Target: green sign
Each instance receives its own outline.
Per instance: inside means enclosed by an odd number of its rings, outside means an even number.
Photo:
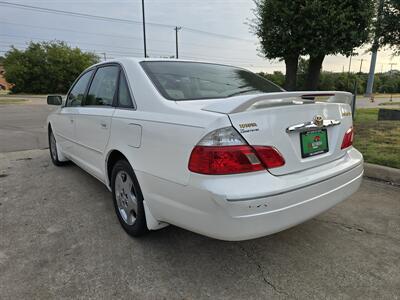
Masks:
[[[328,144],[327,129],[322,129],[320,130],[315,130],[307,132],[300,133],[301,146],[302,158],[304,158],[328,152],[329,151]]]

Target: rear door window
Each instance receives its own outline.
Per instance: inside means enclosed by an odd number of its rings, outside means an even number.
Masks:
[[[118,79],[119,67],[113,65],[111,66],[106,66],[98,68],[95,74],[92,82],[87,96],[84,103],[85,106],[112,106],[114,100],[117,84]]]
[[[161,94],[167,99],[176,101],[208,99],[213,98],[227,98],[244,94],[256,94],[276,92],[282,92],[283,89],[269,81],[247,70],[230,66],[209,63],[187,62],[165,61],[146,61],[141,63],[143,68]]]

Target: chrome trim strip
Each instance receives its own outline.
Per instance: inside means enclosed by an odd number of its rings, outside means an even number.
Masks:
[[[318,129],[325,128],[338,125],[342,123],[341,122],[340,120],[323,120],[323,124],[321,126],[317,126],[314,122],[307,122],[294,125],[288,127],[286,130],[287,133],[296,132],[305,132],[305,131]]]

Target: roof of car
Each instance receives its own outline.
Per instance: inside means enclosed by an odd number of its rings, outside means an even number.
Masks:
[[[111,62],[124,63],[131,62],[138,63],[146,61],[157,61],[176,62],[190,62],[205,63],[223,65],[229,66],[229,64],[223,64],[210,61],[200,60],[189,60],[185,59],[165,58],[154,58],[134,57],[122,57],[120,58],[116,58],[101,62],[95,65],[100,65],[106,63],[113,63]]]

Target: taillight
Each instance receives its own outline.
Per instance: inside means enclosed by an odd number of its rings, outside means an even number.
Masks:
[[[212,175],[234,174],[241,173],[258,171],[281,166],[285,163],[283,157],[274,147],[264,146],[249,146],[246,142],[235,129],[231,127],[218,129],[205,136],[194,148],[191,154],[188,167],[190,171],[197,173]]]
[[[258,156],[262,162],[266,167],[267,168],[274,168],[282,166],[286,163],[283,157],[279,151],[275,148],[270,146],[253,146],[256,151]]]
[[[341,149],[344,149],[349,147],[352,146],[353,142],[354,134],[354,128],[352,127],[350,127],[346,132],[344,136],[343,141],[341,147]]]
[[[217,175],[241,173],[248,172],[257,171],[265,169],[257,157],[253,149],[249,146],[196,146],[192,152],[189,163],[189,170],[196,173]]]

